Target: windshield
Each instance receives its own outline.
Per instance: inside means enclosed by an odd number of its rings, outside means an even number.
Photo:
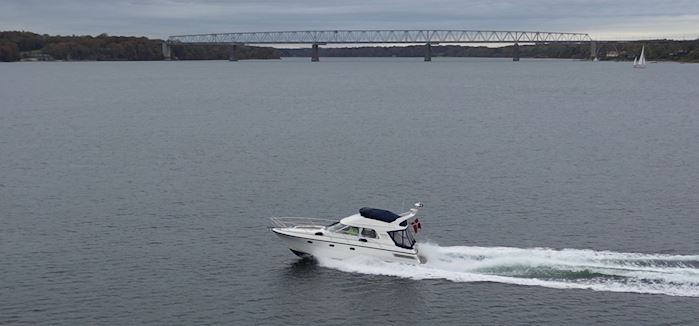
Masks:
[[[333,232],[351,235],[356,236],[359,234],[359,229],[358,227],[345,225],[341,223],[337,223],[327,227],[326,230]]]
[[[331,232],[337,232],[341,229],[347,226],[341,223],[337,222],[327,227],[327,230]]]

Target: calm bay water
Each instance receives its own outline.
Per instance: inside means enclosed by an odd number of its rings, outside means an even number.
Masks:
[[[554,60],[456,59],[339,59],[322,58],[318,64],[305,59],[228,62],[29,63],[0,64],[0,324],[293,324],[510,324],[531,323],[698,324],[699,287],[699,65],[665,63],[638,70],[625,63]],[[300,261],[266,228],[269,216],[343,217],[366,205],[402,212],[417,200],[425,202],[421,247],[433,258],[428,266],[398,268],[370,261],[346,263]]]

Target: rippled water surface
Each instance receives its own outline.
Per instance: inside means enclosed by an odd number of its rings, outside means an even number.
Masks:
[[[305,59],[230,62],[0,63],[0,324],[229,324],[342,325],[373,324],[697,324],[699,289],[699,65],[660,63],[639,71],[624,63],[553,60],[459,59],[336,59],[322,58],[318,64]],[[424,202],[420,249],[430,260],[422,266],[399,266],[362,258],[345,262],[299,260],[266,228],[268,216],[307,216],[333,218],[350,215],[363,205],[402,211],[418,200]]]

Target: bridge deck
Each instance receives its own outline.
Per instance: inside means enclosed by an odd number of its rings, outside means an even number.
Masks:
[[[528,31],[489,31],[467,30],[321,30],[317,31],[291,31],[223,33],[184,35],[169,36],[168,43],[213,44],[368,44],[377,43],[381,44],[402,43],[408,44],[427,43],[569,43],[592,42],[591,37],[585,33],[532,32]]]

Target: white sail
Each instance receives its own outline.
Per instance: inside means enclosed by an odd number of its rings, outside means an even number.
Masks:
[[[634,63],[633,67],[636,68],[645,68],[646,64],[645,53],[645,46],[643,46],[642,49],[640,56],[641,57],[635,57],[634,59]]]

